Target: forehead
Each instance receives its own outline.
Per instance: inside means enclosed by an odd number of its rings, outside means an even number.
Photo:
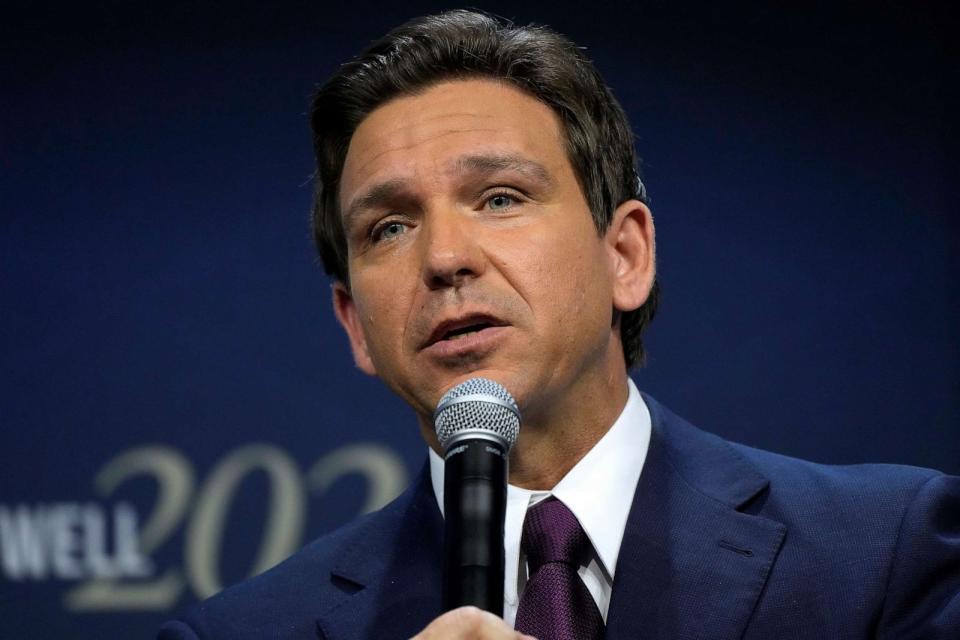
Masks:
[[[553,173],[562,173],[567,163],[559,119],[551,108],[528,94],[506,83],[487,79],[473,79],[439,83],[417,94],[396,98],[375,109],[361,123],[352,137],[341,177],[341,203],[349,201],[351,195],[369,183],[390,179],[409,180],[427,178],[438,179],[455,172],[465,156],[482,154],[519,156],[540,163]]]

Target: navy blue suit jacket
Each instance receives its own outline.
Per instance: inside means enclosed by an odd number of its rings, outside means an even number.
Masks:
[[[651,443],[621,546],[608,617],[606,639],[905,639],[960,639],[960,479],[918,468],[884,465],[837,467],[814,464],[734,444],[698,430],[645,396],[653,422]],[[268,572],[221,592],[161,629],[160,639],[383,639],[412,637],[441,612],[442,522],[426,467],[417,482],[391,505],[319,539]]]

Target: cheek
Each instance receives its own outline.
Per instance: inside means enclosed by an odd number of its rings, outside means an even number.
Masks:
[[[487,242],[487,246],[493,248],[489,253],[491,261],[513,289],[526,301],[535,315],[541,315],[542,299],[550,300],[557,294],[556,289],[559,269],[563,266],[558,262],[559,251],[554,237],[545,230],[526,227],[521,231],[505,236],[501,235],[493,237]]]
[[[519,291],[530,303],[541,322],[548,322],[552,329],[568,332],[575,337],[578,332],[590,330],[587,323],[603,327],[612,307],[612,291],[603,244],[596,235],[591,223],[588,228],[542,230],[527,235],[521,253],[515,257],[517,268],[512,270],[517,276]]]
[[[396,332],[397,320],[400,311],[399,298],[396,291],[389,285],[388,281],[371,278],[354,280],[354,297],[360,322],[371,354],[375,359],[378,354],[387,350],[392,341],[391,337]]]

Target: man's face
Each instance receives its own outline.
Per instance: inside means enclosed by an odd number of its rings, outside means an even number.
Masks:
[[[445,81],[416,95],[393,99],[371,113],[359,126],[351,141],[342,175],[340,201],[347,241],[350,289],[335,285],[335,309],[348,333],[358,367],[381,378],[416,410],[424,426],[440,397],[453,385],[478,375],[499,381],[516,397],[527,422],[579,389],[587,394],[624,367],[619,338],[611,312],[619,305],[617,272],[622,270],[615,237],[599,235],[564,148],[559,120],[549,107],[511,86],[490,80]]]

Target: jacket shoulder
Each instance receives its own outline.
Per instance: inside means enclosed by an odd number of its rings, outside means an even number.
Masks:
[[[400,525],[416,487],[412,487],[381,510],[363,516],[314,540],[271,569],[230,587],[191,607],[179,619],[166,623],[161,630],[157,640],[192,640],[196,638],[250,639],[267,637],[284,638],[317,638],[316,613],[324,608],[329,600],[356,590],[356,585],[337,579],[333,572],[346,556],[357,553],[357,549],[391,536]]]
[[[742,514],[782,524],[785,535],[762,596],[752,616],[751,632],[744,637],[783,637],[808,631],[811,637],[960,638],[960,524],[960,478],[933,470],[892,464],[829,465],[807,461],[734,443],[699,430],[648,398],[659,448],[689,487],[733,507]]]
[[[855,513],[860,519],[874,510],[889,518],[890,512],[901,512],[906,509],[924,485],[932,479],[945,476],[941,472],[931,469],[895,464],[860,464],[844,465],[822,464],[733,443],[728,444],[770,480],[770,492],[779,501],[799,506],[809,503],[830,504],[841,514],[848,511]]]
[[[872,509],[883,511],[888,518],[891,510],[903,510],[927,481],[945,475],[935,470],[896,464],[870,464],[836,465],[813,462],[740,444],[701,430],[670,411],[649,397],[644,396],[653,417],[654,429],[664,441],[667,454],[680,473],[694,485],[708,492],[711,484],[732,479],[723,475],[723,469],[730,469],[726,476],[752,474],[768,485],[758,500],[769,508],[781,503],[786,510],[791,505],[801,510],[811,504],[830,505],[842,512],[849,509],[859,518]]]

